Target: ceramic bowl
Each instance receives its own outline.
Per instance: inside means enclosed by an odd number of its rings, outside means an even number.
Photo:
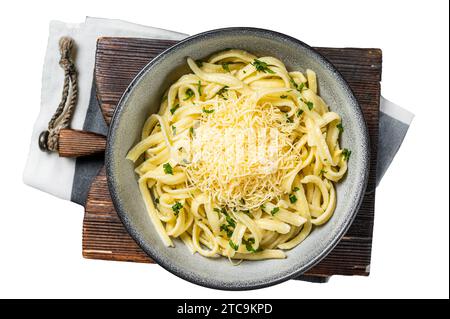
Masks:
[[[147,64],[131,83],[119,102],[112,120],[109,133],[105,160],[109,187],[116,210],[129,233],[143,250],[157,263],[174,274],[196,284],[213,288],[231,290],[254,289],[276,284],[300,275],[315,265],[329,253],[346,232],[355,217],[365,191],[368,177],[369,159],[369,142],[367,128],[359,105],[349,86],[334,66],[316,51],[304,43],[289,36],[272,31],[252,28],[228,28],[205,32],[185,39],[162,53]],[[190,72],[185,58],[202,59],[227,48],[236,48],[246,50],[258,56],[274,56],[284,62],[288,70],[304,70],[308,67],[316,72],[321,96],[331,108],[342,116],[345,129],[341,139],[341,146],[351,149],[352,153],[348,165],[348,172],[343,180],[336,185],[337,197],[337,206],[333,217],[323,226],[315,227],[305,241],[295,248],[287,252],[287,259],[278,260],[246,261],[235,267],[225,258],[209,259],[196,254],[192,255],[181,241],[175,240],[176,248],[166,248],[159,238],[146,211],[139,191],[133,163],[125,159],[130,148],[138,142],[143,124],[149,115],[158,111],[162,96],[166,89],[183,74]]]

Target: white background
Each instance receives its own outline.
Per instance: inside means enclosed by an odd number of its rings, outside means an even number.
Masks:
[[[449,220],[448,179],[449,157],[448,141],[449,133],[449,33],[448,1],[268,1],[214,1],[126,1],[22,1],[0,2],[0,74],[1,100],[0,129],[1,136],[0,177],[0,297],[138,297],[155,298],[216,297],[231,298],[260,297],[272,298],[401,297],[449,297]],[[22,178],[33,123],[39,110],[42,65],[47,42],[49,20],[54,19],[70,22],[82,22],[87,15],[123,19],[142,24],[193,34],[210,29],[231,26],[251,26],[272,29],[298,38],[311,45],[343,47],[377,47],[383,50],[382,95],[417,114],[403,145],[377,191],[375,224],[371,272],[369,277],[333,277],[326,285],[291,281],[273,287],[250,292],[223,292],[200,287],[177,278],[156,265],[86,260],[81,257],[81,236],[83,208],[23,185]]]

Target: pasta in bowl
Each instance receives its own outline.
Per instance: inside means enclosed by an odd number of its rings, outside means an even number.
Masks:
[[[109,189],[117,213],[132,238],[154,261],[176,275],[197,284],[213,288],[238,290],[259,288],[278,283],[303,273],[315,265],[329,253],[347,231],[359,207],[367,182],[369,162],[369,146],[367,130],[360,108],[347,83],[329,62],[309,46],[288,36],[268,30],[248,28],[230,28],[210,31],[185,39],[162,53],[145,66],[128,87],[117,106],[109,129],[105,161]]]
[[[333,112],[319,95],[316,73],[308,68],[304,74],[299,71],[288,71],[283,62],[274,57],[258,57],[244,50],[231,49],[214,54],[205,61],[186,60],[192,73],[186,74],[172,84],[164,96],[158,113],[150,116],[144,124],[140,142],[131,149],[126,158],[136,163],[142,156],[145,160],[137,166],[136,172],[139,176],[139,186],[146,208],[161,239],[166,246],[173,246],[172,238],[180,238],[192,253],[214,258],[220,256],[241,260],[248,259],[252,260],[287,257],[283,251],[296,247],[308,236],[314,226],[322,225],[330,219],[336,206],[336,193],[332,182],[337,182],[344,176],[351,151],[339,147],[339,134],[344,130],[339,114]]]

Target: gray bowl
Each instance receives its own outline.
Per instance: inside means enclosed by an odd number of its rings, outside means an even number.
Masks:
[[[130,234],[142,249],[157,263],[174,274],[196,284],[217,289],[236,290],[254,289],[273,285],[300,275],[315,265],[329,253],[346,232],[355,217],[365,191],[368,177],[369,161],[369,140],[366,126],[360,107],[349,86],[339,73],[324,57],[307,45],[291,37],[273,31],[250,28],[229,28],[205,32],[185,39],[162,53],[145,66],[132,82],[122,97],[116,109],[109,131],[106,155],[106,166],[109,186],[115,207],[123,223]],[[282,260],[247,261],[236,267],[225,258],[209,259],[196,254],[192,255],[181,241],[175,240],[175,248],[166,248],[156,233],[144,206],[138,187],[133,164],[125,158],[128,151],[139,140],[142,126],[149,115],[158,111],[163,92],[182,75],[188,72],[186,57],[201,59],[226,48],[237,48],[246,50],[258,56],[267,55],[276,57],[285,63],[289,70],[299,70],[312,69],[317,73],[321,97],[327,102],[331,109],[339,113],[342,117],[345,130],[341,140],[342,146],[351,149],[352,153],[346,178],[336,185],[337,195],[337,206],[333,217],[323,226],[314,228],[305,241],[295,248],[287,252],[287,258]]]

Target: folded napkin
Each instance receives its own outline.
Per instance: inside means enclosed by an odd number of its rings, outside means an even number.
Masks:
[[[38,135],[47,128],[48,121],[52,116],[59,102],[63,79],[63,73],[58,63],[59,59],[58,44],[60,37],[68,36],[74,39],[76,44],[76,57],[75,62],[78,72],[79,91],[77,104],[70,128],[87,130],[103,134],[107,134],[107,128],[99,109],[95,95],[95,88],[92,84],[95,59],[96,42],[98,37],[105,36],[120,36],[180,40],[189,36],[185,34],[131,23],[119,20],[93,18],[87,17],[84,23],[72,24],[55,21],[50,22],[48,45],[43,69],[40,112],[34,126],[31,139],[29,154],[23,176],[24,182],[28,185],[66,200],[71,200],[80,204],[84,204],[88,186],[102,164],[102,159],[81,159],[62,158],[56,153],[50,153],[42,152],[38,146]],[[410,112],[381,97],[379,139],[377,169],[377,184],[381,180],[403,141],[413,116]]]
[[[379,126],[378,148],[377,171],[377,185],[378,185],[390,165],[401,145],[410,125],[414,115],[405,109],[382,97],[380,101]]]
[[[62,158],[56,153],[47,153],[40,150],[37,143],[39,134],[46,129],[49,121],[59,103],[63,80],[63,72],[59,65],[59,50],[58,45],[60,37],[67,36],[73,38],[76,44],[76,56],[75,63],[77,68],[79,90],[77,106],[70,126],[75,129],[83,129],[90,101],[95,59],[96,42],[98,37],[105,36],[117,36],[140,37],[163,39],[180,40],[188,36],[184,34],[140,25],[118,20],[93,18],[87,17],[84,23],[73,24],[54,21],[50,23],[48,43],[43,69],[40,112],[34,126],[31,140],[29,153],[23,177],[26,184],[69,201],[72,197],[72,192],[76,160],[69,158]]]

